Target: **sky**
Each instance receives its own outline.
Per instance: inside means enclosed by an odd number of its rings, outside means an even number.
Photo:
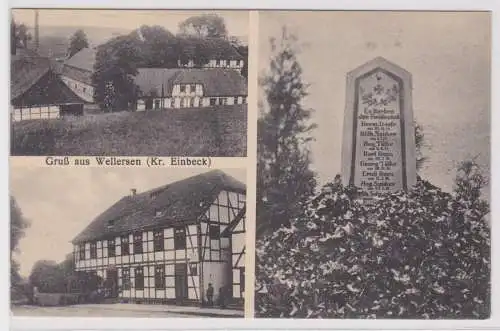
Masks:
[[[124,196],[129,195],[132,188],[136,188],[138,193],[151,189],[207,171],[206,169],[168,168],[169,169],[141,168],[56,167],[58,168],[42,167],[36,162],[17,162],[11,166],[10,179],[10,192],[15,198],[24,215],[31,223],[20,243],[19,248],[20,254],[16,256],[20,264],[20,274],[28,277],[35,262],[42,259],[49,260],[62,261],[66,255],[72,251],[71,240],[96,217]],[[247,182],[245,169],[220,169],[243,183]]]
[[[490,168],[490,114],[491,36],[490,15],[486,13],[432,12],[274,12],[259,12],[259,73],[263,75],[268,67],[270,55],[269,37],[279,37],[283,25],[296,35],[301,49],[298,59],[303,70],[303,80],[310,85],[309,94],[303,101],[303,105],[314,110],[312,121],[319,126],[313,133],[315,140],[311,145],[314,168],[317,172],[321,184],[330,181],[340,172],[343,123],[346,89],[346,73],[376,57],[381,56],[412,73],[413,89],[413,107],[415,120],[423,126],[426,147],[422,150],[428,159],[420,173],[422,177],[447,191],[452,190],[457,163],[466,158],[476,157],[485,174],[489,176]],[[489,187],[485,191],[485,197],[489,200]]]
[[[40,26],[89,27],[103,27],[133,30],[144,24],[149,25],[159,25],[174,33],[177,32],[179,23],[192,16],[199,15],[203,13],[214,13],[224,18],[227,29],[230,35],[237,36],[248,36],[248,11],[206,11],[156,10],[94,10],[72,9],[39,9],[39,22]],[[13,9],[12,12],[16,22],[24,23],[29,26],[34,26],[34,9]]]

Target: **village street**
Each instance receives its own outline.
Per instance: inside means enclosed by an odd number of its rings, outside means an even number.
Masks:
[[[242,318],[244,315],[243,311],[225,309],[189,307],[182,306],[160,305],[115,304],[87,304],[83,305],[79,305],[52,307],[45,307],[25,305],[13,306],[11,310],[13,316],[20,316],[45,317],[49,316],[60,317],[146,317],[152,318],[173,317],[182,317],[186,318],[193,317],[214,317],[237,318]]]

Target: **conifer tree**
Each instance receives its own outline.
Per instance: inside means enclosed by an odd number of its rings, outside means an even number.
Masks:
[[[307,86],[302,79],[302,69],[297,58],[298,49],[296,37],[283,28],[280,40],[270,39],[272,54],[268,71],[261,79],[260,83],[264,93],[265,101],[261,106],[261,117],[258,122],[258,158],[257,219],[258,235],[262,232],[271,232],[287,222],[296,215],[302,202],[313,193],[316,184],[314,172],[310,169],[310,159],[308,147],[308,142],[312,139],[309,134],[316,126],[309,122],[312,110],[305,108],[302,104],[303,98],[307,96]]]

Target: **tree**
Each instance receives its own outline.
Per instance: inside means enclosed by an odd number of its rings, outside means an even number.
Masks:
[[[258,229],[265,232],[274,230],[285,224],[299,213],[303,201],[313,194],[316,183],[313,172],[310,168],[310,161],[308,143],[312,138],[308,135],[316,126],[308,123],[312,111],[303,107],[301,101],[307,94],[307,86],[302,80],[302,70],[296,56],[298,50],[295,36],[290,35],[284,27],[280,42],[274,39],[270,40],[273,53],[269,70],[260,82],[264,92],[267,108],[261,107],[262,115],[258,122],[258,154],[257,211]]]
[[[490,229],[486,219],[489,209],[488,203],[480,198],[478,189],[485,180],[480,170],[472,161],[463,161],[457,171],[456,189],[451,195],[419,178],[416,185],[411,191],[382,194],[376,198],[376,203],[368,204],[359,199],[359,189],[352,187],[345,187],[340,183],[326,184],[319,194],[309,200],[301,216],[292,220],[291,225],[280,228],[257,245],[257,285],[269,288],[270,295],[258,297],[256,306],[260,316],[270,316],[322,318],[462,318],[469,319],[487,318],[490,313]]]
[[[129,109],[136,102],[139,92],[138,88],[134,83],[133,78],[137,73],[137,68],[142,60],[140,42],[134,34],[116,37],[98,47],[92,80],[95,87],[96,85],[94,98],[101,108],[108,111],[121,110]]]
[[[30,226],[30,222],[24,217],[21,210],[13,196],[10,196],[10,240],[11,262],[11,286],[16,286],[20,282],[21,278],[19,274],[19,264],[14,259],[14,255],[18,250],[20,240],[25,234],[26,229]]]
[[[66,292],[65,281],[65,276],[55,261],[44,260],[40,260],[35,263],[30,274],[29,279],[30,284],[38,288],[40,292],[55,293],[62,293]]]
[[[244,58],[244,65],[241,71],[242,76],[248,79],[248,46],[245,46],[241,45],[236,48],[239,54],[241,54]]]
[[[18,47],[27,48],[28,42],[32,37],[28,30],[27,26],[24,24],[17,24],[13,17],[11,20],[11,55],[15,55]]]
[[[84,31],[80,29],[79,28],[72,36],[70,40],[70,44],[68,50],[68,57],[71,57],[78,52],[83,49],[89,47],[87,37]]]
[[[190,17],[179,24],[179,34],[186,36],[192,36],[200,38],[208,37],[212,37],[223,38],[227,37],[227,31],[225,23],[223,18],[215,14],[202,14],[202,15]]]
[[[171,32],[160,26],[151,26],[143,25],[135,32],[141,41],[142,64],[146,67],[153,67],[169,68],[176,67],[179,56],[179,41]]]

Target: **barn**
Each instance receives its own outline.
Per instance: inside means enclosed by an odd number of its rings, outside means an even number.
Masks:
[[[96,57],[96,48],[84,48],[65,61],[63,66],[61,75],[64,82],[73,92],[88,103],[94,103],[94,87],[92,83],[92,76],[94,69],[94,65]]]
[[[129,302],[152,303],[199,304],[206,302],[206,290],[210,282],[214,288],[214,300],[218,299],[219,288],[224,288],[227,298],[232,298],[235,304],[243,304],[245,268],[245,185],[221,171],[214,170],[140,193],[133,190],[97,217],[73,240],[75,265],[76,271],[86,271],[101,277],[115,288],[110,291],[117,299]]]
[[[219,68],[207,69],[177,69],[155,68],[140,68],[134,79],[135,84],[139,87],[141,94],[137,104],[137,111],[151,110],[155,109],[213,107],[213,106],[243,104],[247,103],[247,84],[245,79],[238,71]]]
[[[11,60],[11,116],[13,121],[18,121],[34,119],[41,119],[58,118],[65,115],[82,115],[84,101],[69,89],[61,80],[58,74],[54,71],[48,58],[33,56],[14,56]]]

